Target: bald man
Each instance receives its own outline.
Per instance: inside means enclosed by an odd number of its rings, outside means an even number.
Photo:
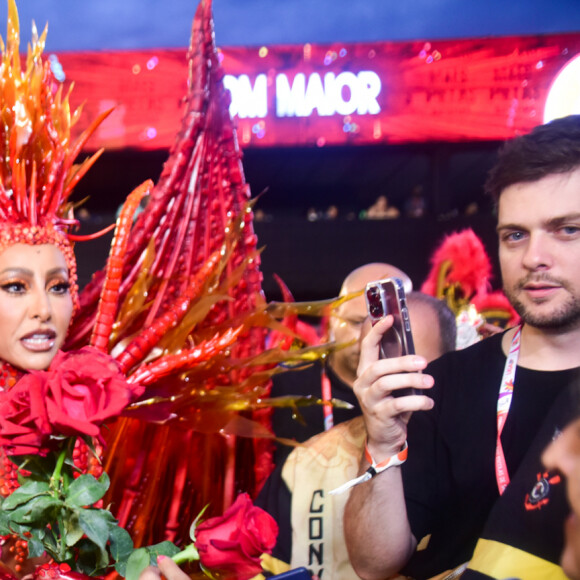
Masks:
[[[291,408],[275,408],[272,417],[272,428],[277,437],[303,442],[315,435],[334,425],[350,419],[361,414],[360,407],[352,389],[352,385],[356,377],[360,348],[361,331],[367,315],[365,299],[363,294],[344,302],[331,313],[329,324],[329,338],[339,344],[344,344],[355,341],[352,345],[333,352],[324,365],[317,363],[306,369],[282,373],[274,378],[271,396],[311,396],[322,399],[324,388],[334,398],[344,401],[353,407],[349,409],[337,408],[325,411],[321,406],[300,407],[300,413],[304,420],[304,424],[293,418]],[[385,263],[373,262],[359,267],[348,274],[344,280],[339,295],[346,296],[362,291],[368,282],[389,277],[399,277],[403,282],[407,292],[412,291],[412,283],[408,275],[395,266]],[[283,461],[292,450],[288,445],[276,445],[273,460],[276,465]]]

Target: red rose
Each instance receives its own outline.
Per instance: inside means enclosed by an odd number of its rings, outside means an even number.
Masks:
[[[143,392],[144,388],[137,385],[129,384],[120,370],[118,363],[108,355],[92,347],[88,346],[70,353],[59,352],[53,360],[49,371],[45,372],[45,397],[48,420],[54,432],[64,435],[73,435],[84,434],[97,437],[100,432],[99,426],[109,419],[119,416],[122,411]]]
[[[260,556],[264,553],[270,553],[275,545],[278,532],[278,526],[275,520],[266,512],[260,508],[254,506],[248,494],[240,494],[233,505],[228,508],[221,517],[211,518],[197,526],[195,533],[196,540],[195,545],[199,553],[202,565],[210,569],[216,568],[225,573],[233,573],[236,579],[241,580],[252,577],[261,571]]]
[[[46,455],[49,450],[51,428],[48,422],[45,404],[45,384],[41,377],[31,374],[25,376],[17,382],[15,386],[4,392],[0,392],[0,446],[3,446],[9,455],[39,454]]]

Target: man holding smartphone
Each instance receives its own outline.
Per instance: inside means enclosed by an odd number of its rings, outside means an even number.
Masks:
[[[279,525],[279,532],[276,545],[272,553],[273,557],[294,567],[305,566],[318,576],[335,580],[350,580],[356,576],[348,561],[342,530],[342,516],[346,499],[345,494],[330,495],[331,491],[341,485],[345,479],[356,476],[358,460],[365,436],[362,417],[358,416],[308,440],[301,446],[294,449],[283,464],[277,467],[267,480],[255,503],[270,513]],[[455,348],[456,330],[455,316],[443,300],[418,292],[409,292],[406,297],[416,351],[430,361]],[[365,321],[362,331],[363,335],[370,329],[370,321]]]
[[[564,578],[558,563],[563,544],[562,531],[568,508],[559,477],[546,471],[540,460],[543,449],[578,411],[577,396],[580,362],[580,116],[571,116],[540,127],[505,144],[485,186],[498,202],[499,256],[505,293],[522,319],[522,326],[491,337],[459,352],[449,354],[428,365],[420,355],[379,360],[379,342],[393,320],[389,317],[375,325],[363,342],[355,390],[363,411],[368,438],[360,472],[369,471],[371,479],[352,488],[345,515],[345,533],[350,559],[362,579],[382,579],[400,571],[413,578],[427,578],[468,564],[461,578]],[[423,394],[396,398],[392,392],[412,386]]]
[[[361,330],[367,315],[364,296],[360,295],[345,301],[330,314],[328,324],[329,339],[339,344],[348,345],[330,354],[327,360],[298,371],[282,373],[274,377],[270,396],[311,396],[321,398],[336,398],[352,405],[350,409],[323,407],[318,405],[302,407],[300,411],[304,423],[297,421],[293,408],[274,408],[272,415],[272,427],[277,437],[302,442],[332,426],[360,415],[357,400],[352,390],[359,362]],[[379,262],[372,262],[357,267],[344,278],[339,293],[339,297],[345,297],[362,290],[367,282],[381,277],[396,276],[402,279],[408,292],[413,288],[409,276],[393,265]],[[273,460],[276,465],[281,464],[293,448],[279,443],[275,448]]]

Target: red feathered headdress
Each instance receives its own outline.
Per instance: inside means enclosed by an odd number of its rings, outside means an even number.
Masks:
[[[428,276],[421,288],[422,292],[447,300],[448,304],[456,313],[468,304],[475,295],[487,293],[491,272],[491,263],[482,242],[471,229],[467,229],[446,236],[431,258],[432,267]]]
[[[0,73],[0,177],[0,251],[16,243],[32,245],[54,244],[62,251],[67,263],[74,307],[78,307],[76,264],[70,238],[70,229],[76,225],[68,199],[74,187],[102,152],[98,152],[79,166],[72,164],[88,138],[108,113],[101,115],[80,137],[75,144],[71,143],[71,129],[80,117],[80,109],[71,115],[68,94],[63,98],[62,91],[51,71],[49,63],[41,60],[47,30],[39,37],[34,23],[25,66],[22,69],[19,51],[20,39],[18,14],[14,0],[8,0],[8,14],[6,44],[0,39],[1,58]]]
[[[482,242],[470,228],[447,236],[433,254],[431,260],[432,266],[429,275],[423,284],[421,290],[426,293],[445,300],[456,316],[458,329],[457,347],[462,348],[481,338],[482,334],[489,333],[492,327],[505,328],[518,322],[518,316],[502,291],[490,292],[491,264]]]

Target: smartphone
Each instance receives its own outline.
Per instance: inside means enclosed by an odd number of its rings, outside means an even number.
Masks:
[[[392,327],[384,334],[380,344],[380,358],[393,358],[415,353],[411,327],[406,297],[403,283],[401,279],[393,277],[368,283],[365,289],[365,297],[369,316],[373,325],[386,316],[392,314],[394,321]],[[415,390],[410,388],[393,391],[392,395],[397,397],[415,394]]]

